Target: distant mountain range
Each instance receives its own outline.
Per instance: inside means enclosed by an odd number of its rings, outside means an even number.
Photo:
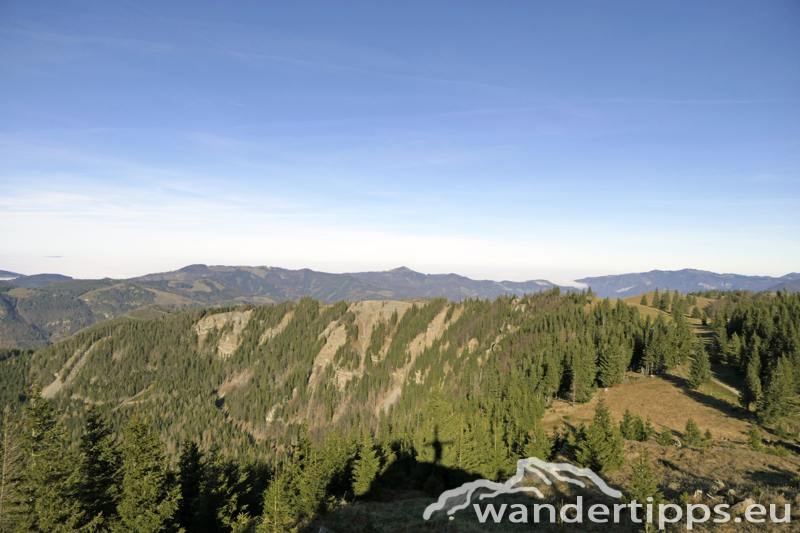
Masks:
[[[523,294],[552,289],[555,285],[547,280],[532,280],[523,282],[476,280],[454,274],[422,274],[404,267],[386,271],[333,274],[304,269],[297,270],[269,267],[191,265],[176,271],[152,274],[125,280],[77,280],[58,274],[40,274],[27,276],[0,270],[0,301],[0,347],[39,347],[55,342],[97,322],[125,315],[132,317],[150,317],[187,308],[248,303],[267,304],[309,296],[326,301],[400,300],[441,296],[457,301],[467,298],[492,299],[502,294]],[[745,276],[686,269],[678,271],[663,271],[583,278],[575,281],[589,286],[601,297],[620,298],[650,291],[656,287],[686,293],[695,291],[744,289],[754,291],[786,289],[793,292],[800,290],[800,272],[777,278],[762,276]],[[559,285],[564,290],[580,290],[570,286]]]
[[[662,291],[667,289],[676,290],[683,294],[691,292],[714,290],[748,290],[756,292],[765,290],[774,291],[786,288],[793,293],[800,288],[800,273],[793,273],[777,278],[766,276],[748,276],[733,274],[719,274],[702,270],[684,269],[677,271],[667,271],[655,270],[648,272],[583,278],[575,281],[589,285],[601,297],[617,298],[630,296],[651,291],[657,287]]]

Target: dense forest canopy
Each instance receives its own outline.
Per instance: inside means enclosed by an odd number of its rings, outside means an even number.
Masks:
[[[592,426],[547,436],[541,426],[542,413],[554,399],[587,402],[598,387],[612,387],[629,379],[630,372],[661,373],[692,361],[692,379],[707,379],[707,361],[732,366],[744,376],[741,403],[767,425],[788,413],[800,385],[800,295],[728,293],[708,310],[712,337],[706,348],[687,321],[696,299],[675,293],[657,294],[660,312],[654,320],[632,305],[554,290],[533,295],[500,297],[494,300],[338,303],[328,306],[310,298],[273,305],[194,310],[150,320],[126,320],[94,326],[50,347],[35,351],[11,350],[0,353],[0,398],[5,406],[3,457],[14,459],[18,474],[2,479],[8,490],[4,519],[19,530],[49,530],[44,524],[58,524],[65,531],[96,527],[132,532],[137,509],[148,508],[153,532],[207,524],[207,531],[277,530],[329,507],[336,498],[366,496],[377,484],[407,483],[433,494],[472,475],[501,480],[513,473],[518,457],[549,457],[554,449],[570,449],[574,462],[602,470],[620,466],[604,459],[625,438],[645,441],[656,434],[649,422],[626,418],[620,431],[611,427],[601,408]]]

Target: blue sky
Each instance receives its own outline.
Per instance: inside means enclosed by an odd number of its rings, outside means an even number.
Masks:
[[[0,4],[0,269],[24,272],[59,272],[78,277],[130,276],[197,263],[265,265],[333,271],[380,270],[402,265],[428,273],[455,272],[477,278],[567,280],[583,276],[686,267],[746,274],[783,275],[800,267],[800,2],[279,2],[9,1]]]

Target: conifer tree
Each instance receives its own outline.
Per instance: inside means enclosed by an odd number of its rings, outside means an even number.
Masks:
[[[23,464],[22,442],[19,434],[20,426],[19,422],[10,418],[10,409],[7,405],[4,411],[2,441],[0,442],[2,458],[0,465],[0,532],[4,533],[12,529],[14,522],[13,517],[18,505],[16,488]]]
[[[352,471],[351,470],[352,464],[357,452],[357,443],[343,435],[340,430],[335,430],[326,434],[326,441],[322,453],[321,475],[328,481],[327,490],[331,495],[340,498],[344,496],[351,488]]]
[[[102,514],[104,524],[112,523],[115,517],[120,485],[120,452],[106,421],[96,406],[92,406],[88,412],[84,433],[81,439],[79,448],[82,455],[80,466],[81,470],[82,500],[87,513],[92,517]]]
[[[283,533],[288,530],[288,526],[293,520],[290,489],[286,473],[280,469],[276,469],[272,479],[264,495],[262,523],[259,528],[259,532],[270,533]]]
[[[354,465],[353,472],[353,491],[356,496],[362,496],[367,494],[380,468],[380,463],[374,448],[374,443],[370,432],[365,429],[363,439],[359,451],[359,456]]]
[[[684,301],[680,297],[679,291],[675,290],[673,296],[671,307],[671,311],[673,315],[677,315],[682,316],[684,309]]]
[[[217,531],[227,531],[236,524],[249,524],[252,520],[247,510],[248,506],[241,498],[242,493],[249,490],[247,473],[231,458],[212,452],[201,465],[203,478],[199,494],[194,500],[193,527],[186,529],[190,531],[198,528],[211,529],[213,525]]]
[[[741,351],[741,343],[739,335],[735,332],[734,332],[727,344],[726,351],[726,362],[733,367],[738,368],[740,363]]]
[[[613,423],[610,413],[604,399],[601,399],[596,407],[593,421],[586,431],[585,438],[579,443],[576,458],[581,466],[591,468],[597,472],[608,472],[621,467],[624,463],[623,447],[624,443],[622,435],[617,425]]]
[[[780,357],[772,373],[769,381],[758,404],[757,413],[759,420],[762,424],[770,424],[779,418],[789,413],[790,405],[790,401],[794,394],[794,383],[792,374],[788,360],[784,357]]]
[[[655,289],[653,298],[652,303],[652,307],[658,309],[660,309],[661,305],[661,299],[658,288],[657,286]]]
[[[296,514],[298,518],[314,516],[321,509],[324,499],[325,487],[327,480],[323,473],[322,465],[316,448],[307,435],[308,425],[304,420],[301,428],[292,469],[290,474]]]
[[[622,366],[620,351],[620,346],[609,343],[605,343],[601,351],[598,363],[597,378],[601,387],[609,387],[622,382],[625,370]]]
[[[690,369],[689,378],[689,384],[691,388],[696,390],[711,381],[711,374],[710,361],[702,343],[698,341],[695,353]]]
[[[525,457],[535,457],[547,461],[550,457],[552,453],[553,443],[537,420],[534,428],[526,438],[523,451]]]
[[[697,306],[694,306],[690,315],[692,319],[700,319],[702,315],[700,311]]]
[[[597,371],[597,366],[595,360],[594,348],[580,343],[569,343],[570,356],[569,357],[569,371],[571,379],[570,381],[571,385],[570,390],[572,401],[584,402],[589,400],[594,387]]]
[[[702,434],[699,428],[694,420],[690,418],[687,421],[684,432],[683,439],[682,438],[684,446],[696,447],[702,445]]]
[[[662,426],[662,431],[658,435],[656,441],[659,445],[663,446],[667,446],[672,444],[674,439],[673,440],[673,435],[671,430],[666,426]]]
[[[657,433],[655,429],[652,424],[650,417],[648,415],[644,429],[642,441],[647,441],[651,439]]]
[[[750,358],[747,368],[745,378],[742,383],[742,387],[740,393],[739,402],[745,410],[749,411],[751,404],[760,402],[762,394],[760,375],[760,359],[756,356]]]
[[[645,306],[649,305],[648,304],[647,295],[645,294],[643,294],[641,299],[640,301],[640,305]]]
[[[16,526],[19,531],[34,532],[62,532],[76,531],[83,523],[86,517],[78,499],[80,484],[77,459],[68,449],[64,427],[59,423],[50,401],[42,398],[36,389],[31,394],[27,403],[23,445],[24,464],[17,488],[19,503]]]
[[[669,312],[671,303],[669,288],[668,288],[662,296],[660,302],[659,309],[665,312]]]
[[[629,501],[635,501],[644,505],[648,505],[648,498],[652,498],[652,504],[656,506],[664,501],[664,495],[659,491],[649,458],[649,454],[644,446],[640,446],[638,454],[632,466],[632,473],[630,481],[626,489],[626,496]]]
[[[723,325],[716,328],[713,340],[711,344],[711,349],[713,360],[716,363],[726,362],[728,350],[727,345],[728,341],[727,336],[727,330],[724,325]],[[721,316],[721,313],[717,313],[714,317]]]
[[[625,439],[630,440],[636,440],[635,430],[634,423],[634,418],[629,409],[626,410],[620,423],[620,429],[622,434]]]
[[[747,440],[749,449],[756,451],[760,451],[762,448],[762,436],[760,431],[755,423],[750,425],[747,435]]]
[[[131,419],[125,430],[125,441],[122,453],[122,489],[117,509],[118,521],[113,528],[114,533],[153,533],[171,530],[180,500],[180,487],[169,482],[162,443],[157,434],[151,430],[148,422],[140,418],[137,412]]]
[[[201,523],[197,516],[200,510],[195,508],[198,503],[198,499],[204,479],[205,470],[203,462],[203,455],[195,441],[185,441],[182,446],[178,462],[178,478],[181,494],[181,499],[176,517],[180,525],[190,531],[195,525]]]

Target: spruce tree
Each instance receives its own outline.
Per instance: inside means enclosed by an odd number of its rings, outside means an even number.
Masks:
[[[537,420],[534,428],[526,438],[523,450],[524,456],[528,458],[535,457],[547,461],[550,457],[552,453],[553,443]]]
[[[687,421],[682,439],[685,446],[696,447],[700,446],[702,443],[702,433],[694,420],[690,418]]]
[[[656,286],[654,293],[652,303],[652,307],[658,309],[660,309],[661,305],[661,299],[658,288]]]
[[[644,429],[643,437],[642,441],[647,441],[651,439],[657,433],[655,429],[652,424],[650,417],[648,415]]]
[[[114,533],[155,533],[170,530],[174,524],[174,519],[180,500],[180,486],[170,483],[167,473],[163,446],[159,437],[150,427],[148,422],[135,413],[125,430],[125,441],[122,453],[122,489],[117,509],[118,521],[113,528]]]
[[[199,504],[198,499],[204,479],[205,470],[203,462],[203,455],[195,441],[185,441],[182,446],[178,462],[178,478],[181,494],[181,499],[176,516],[178,523],[187,530],[191,530],[202,522],[197,515],[200,514],[200,509],[196,508]]]
[[[739,335],[735,332],[731,335],[731,338],[727,344],[726,361],[728,364],[738,369],[740,363],[741,351],[741,343]]]
[[[632,465],[632,475],[625,492],[627,499],[645,505],[649,503],[647,499],[652,497],[652,504],[656,506],[664,501],[664,495],[659,491],[649,458],[649,454],[644,446],[640,446],[637,457]]]
[[[624,438],[628,440],[637,440],[635,431],[634,422],[634,417],[627,408],[620,423],[620,430]]]
[[[101,514],[106,525],[113,523],[115,516],[120,487],[120,453],[114,437],[105,419],[96,406],[92,406],[87,415],[85,430],[80,442],[79,449],[82,455],[81,464],[82,501],[89,516],[96,516]]]
[[[662,431],[658,435],[656,439],[657,443],[662,446],[667,446],[671,445],[674,441],[672,431],[666,426],[662,426]]]
[[[622,435],[617,425],[612,422],[611,415],[605,402],[602,398],[596,407],[593,422],[587,429],[584,438],[579,442],[576,457],[579,463],[584,467],[588,467],[600,473],[608,472],[621,467],[624,463],[623,447],[624,443]]]
[[[648,304],[647,295],[645,294],[643,294],[641,299],[640,301],[640,305],[645,306],[649,305]]]
[[[788,414],[790,410],[790,401],[794,395],[794,383],[790,365],[788,361],[785,357],[781,357],[778,361],[771,375],[767,385],[758,404],[757,413],[759,420],[762,424],[770,424],[780,417]]]
[[[692,319],[700,319],[702,315],[700,311],[697,306],[694,306],[690,315]]]
[[[325,486],[327,482],[323,469],[321,459],[316,448],[307,436],[308,425],[304,422],[302,426],[294,463],[292,470],[292,490],[294,497],[294,505],[298,518],[311,517],[318,513],[322,508],[325,495]]]
[[[292,523],[293,519],[289,481],[285,472],[277,468],[264,495],[262,523],[259,528],[259,532],[270,533],[283,533],[289,530],[288,525]]]
[[[690,368],[689,377],[689,384],[691,388],[697,390],[704,385],[711,381],[711,377],[710,361],[702,343],[703,342],[698,342],[693,360]]]
[[[620,346],[612,343],[605,343],[601,351],[597,367],[597,378],[601,387],[610,387],[622,382],[625,370],[622,367],[620,352]]]
[[[667,289],[661,298],[660,302],[659,309],[665,312],[669,312],[671,303],[669,288]]]
[[[751,404],[760,402],[762,394],[760,375],[760,360],[756,353],[756,357],[751,357],[747,367],[745,378],[742,383],[739,400],[740,403],[745,410],[749,412]]]
[[[762,436],[760,431],[755,423],[750,425],[747,435],[748,448],[755,451],[762,451]]]
[[[365,429],[363,439],[359,451],[359,456],[354,465],[353,472],[353,491],[356,496],[362,496],[367,494],[380,468],[380,463],[374,448],[374,443],[370,432]]]
[[[17,487],[23,464],[23,455],[22,440],[20,436],[20,421],[10,419],[10,409],[7,405],[4,411],[1,448],[2,460],[0,464],[0,532],[4,533],[12,530],[14,522],[14,515],[18,508]]]
[[[26,406],[23,447],[23,466],[17,487],[19,502],[16,526],[19,531],[34,532],[65,532],[77,530],[85,521],[85,514],[79,501],[80,481],[77,457],[68,449],[64,427],[60,424],[49,400],[41,398],[39,390],[35,390],[30,395]]]

